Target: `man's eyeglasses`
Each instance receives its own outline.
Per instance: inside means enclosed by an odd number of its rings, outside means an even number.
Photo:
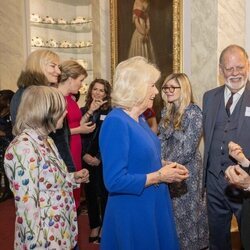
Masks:
[[[230,74],[237,72],[237,73],[241,73],[245,70],[245,66],[238,66],[229,68],[222,66],[224,70],[228,73],[232,73]]]
[[[168,92],[173,93],[175,92],[175,89],[179,89],[182,87],[175,87],[171,86],[171,87],[164,86],[163,88],[162,86],[162,90],[165,94],[168,90]]]

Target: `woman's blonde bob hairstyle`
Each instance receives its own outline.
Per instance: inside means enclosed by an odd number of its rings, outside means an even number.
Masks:
[[[54,52],[50,50],[46,49],[39,49],[30,53],[30,54],[27,59],[25,67],[21,74],[21,75],[25,72],[30,72],[30,74],[36,73],[34,74],[39,74],[45,78],[46,78],[44,73],[45,71],[46,65],[47,65],[52,62],[57,61],[59,62],[60,60],[59,56]],[[18,81],[17,85],[18,85],[19,89],[21,87],[27,87],[35,84],[29,81]],[[48,82],[47,80],[47,84],[49,84]]]
[[[30,86],[24,91],[18,111],[15,124],[13,128],[13,134],[17,135],[21,133],[26,129],[30,129],[39,130],[40,133],[44,135],[48,135],[51,131],[55,132],[57,123],[59,119],[63,114],[65,110],[66,106],[64,97],[59,91],[59,90],[53,87],[43,86]]]
[[[111,95],[112,99],[112,105],[117,107],[121,107],[130,110],[134,106],[136,106],[143,102],[146,96],[148,84],[156,83],[160,76],[160,71],[152,64],[148,62],[148,60],[141,56],[137,56],[128,59],[118,64],[116,68],[114,73],[113,84],[113,91]]]
[[[165,85],[166,86],[169,81],[174,80],[180,87],[180,96],[176,106],[174,103],[168,103],[166,95],[163,91],[161,91],[161,95],[165,103],[166,107],[166,114],[162,114],[164,118],[165,116],[164,125],[166,127],[171,123],[173,123],[174,128],[178,130],[179,129],[181,128],[181,123],[184,112],[186,108],[190,103],[194,103],[194,100],[192,92],[191,84],[187,75],[183,73],[174,73],[167,76],[162,85],[162,89]]]
[[[25,70],[28,71],[34,72],[43,73],[46,65],[54,61],[59,61],[59,56],[54,52],[50,50],[46,49],[39,49],[37,50],[36,50],[31,53],[30,54],[27,59],[26,64]]]

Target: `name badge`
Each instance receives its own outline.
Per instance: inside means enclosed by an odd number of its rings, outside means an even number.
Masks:
[[[106,117],[106,115],[102,115],[99,117],[101,118],[99,119],[103,121]],[[249,111],[250,113],[250,110]],[[250,115],[249,114],[249,116],[250,116]]]
[[[245,116],[250,117],[250,107],[246,107],[245,114]]]

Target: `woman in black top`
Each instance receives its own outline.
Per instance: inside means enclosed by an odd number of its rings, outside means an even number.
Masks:
[[[14,94],[15,93],[11,90],[5,89],[7,90],[1,90],[0,93],[0,180],[1,184],[0,193],[0,201],[3,201],[11,197],[12,197],[12,193],[9,187],[9,183],[7,177],[6,177],[3,164],[4,164],[4,156],[6,149],[13,138],[12,131],[12,125],[10,117],[10,103],[12,98]]]
[[[102,168],[102,164],[100,152],[99,147],[99,134],[102,123],[107,115],[111,110],[111,86],[108,81],[101,79],[95,79],[90,85],[88,91],[86,99],[86,105],[81,109],[83,117],[83,119],[91,121],[96,124],[96,128],[93,132],[89,134],[85,134],[82,136],[83,150],[83,166],[89,170],[90,182],[84,185],[87,204],[89,222],[91,230],[89,238],[89,242],[98,243],[100,240],[100,236],[102,220],[104,215],[107,199],[108,194],[103,182]],[[94,104],[97,106],[101,104],[101,106],[93,112],[92,112]]]
[[[57,87],[58,83],[58,79],[61,73],[59,66],[60,60],[59,55],[52,51],[47,49],[38,49],[29,54],[26,63],[22,72],[21,72],[17,81],[17,85],[18,89],[13,97],[11,101],[10,108],[12,123],[14,125],[19,105],[23,94],[27,87],[35,85],[40,86],[44,85],[46,86]],[[63,128],[59,129],[54,134],[53,131],[50,135],[54,141],[57,147],[60,154],[67,166],[69,172],[75,172],[75,167],[71,155],[69,147],[69,133],[68,125],[65,119]]]

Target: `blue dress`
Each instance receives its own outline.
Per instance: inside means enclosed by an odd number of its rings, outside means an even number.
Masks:
[[[178,241],[173,217],[171,201],[167,185],[163,183],[157,186],[153,185],[145,188],[146,174],[156,171],[161,167],[161,160],[160,143],[156,135],[151,131],[143,117],[139,117],[139,122],[137,122],[129,116],[121,109],[116,108],[109,113],[104,122],[100,134],[100,149],[103,162],[104,182],[109,193],[104,219],[101,244],[101,250],[133,250],[137,249],[150,250],[174,250],[179,249]]]

